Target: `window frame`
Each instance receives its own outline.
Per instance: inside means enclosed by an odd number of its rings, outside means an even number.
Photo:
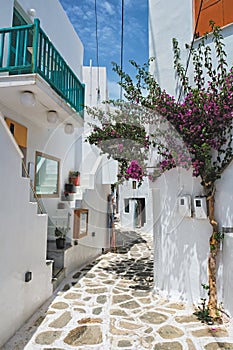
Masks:
[[[79,208],[74,210],[74,220],[73,235],[73,239],[80,239],[88,235],[88,221],[89,211],[90,210],[86,209]],[[83,226],[83,225],[85,225],[84,229]]]
[[[34,186],[35,196],[39,198],[58,198],[60,195],[60,159],[51,155],[49,155],[39,151],[36,151],[35,156],[34,178]],[[54,193],[37,193],[36,185],[37,175],[37,158],[38,156],[43,157],[47,159],[52,160],[57,162],[57,179],[56,192]]]

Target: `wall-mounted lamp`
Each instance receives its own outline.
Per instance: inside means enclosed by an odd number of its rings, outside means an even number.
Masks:
[[[132,181],[132,188],[135,189],[136,189],[137,182],[136,181]]]
[[[25,282],[27,282],[31,281],[32,277],[32,272],[31,271],[27,271],[25,274]]]
[[[66,125],[65,123],[64,130],[66,134],[72,134],[74,132],[74,128],[73,124],[69,123],[67,123]]]
[[[34,93],[30,91],[25,91],[21,92],[20,96],[20,100],[21,102],[24,106],[31,107],[35,106],[36,101],[35,98]]]
[[[29,16],[34,17],[36,16],[36,10],[33,8],[32,8],[27,11],[27,12]]]
[[[52,124],[56,123],[58,119],[58,113],[54,110],[49,110],[47,113],[47,121]]]

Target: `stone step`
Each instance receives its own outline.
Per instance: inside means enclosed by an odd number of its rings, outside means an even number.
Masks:
[[[66,270],[65,268],[57,269],[55,268],[53,272],[52,285],[53,283],[53,291],[55,291],[64,279],[65,277],[65,270]]]

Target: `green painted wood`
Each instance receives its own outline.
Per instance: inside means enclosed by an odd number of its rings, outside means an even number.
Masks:
[[[28,65],[24,66],[26,65],[18,65],[17,67],[13,67],[13,65],[8,71],[12,73],[13,74],[18,75],[19,70],[23,75],[26,70],[26,73],[24,74],[28,74],[29,69],[31,73],[32,69],[32,67],[29,63]],[[2,67],[0,67],[0,72],[6,72],[6,69]]]
[[[35,73],[37,72],[37,59],[38,45],[39,35],[40,27],[40,23],[39,19],[35,19],[34,22],[33,39],[33,46],[32,61],[32,65],[33,69],[32,72]]]
[[[16,41],[15,54],[15,58],[14,65],[16,68],[18,64],[19,66],[19,55],[20,43],[21,39],[20,41],[21,32],[17,31],[16,34]]]
[[[5,32],[3,32],[1,36],[0,34],[0,66],[1,68],[3,64],[4,50],[5,36]]]
[[[27,25],[17,26],[5,28],[0,28],[0,34],[3,33],[7,33],[16,31],[21,30],[27,30],[31,28],[31,29],[35,26],[32,24]]]
[[[27,61],[27,49],[28,35],[28,31],[25,31],[24,34],[23,50],[23,65],[26,65]]]
[[[9,32],[9,37],[8,35],[9,40],[8,45],[8,51],[7,66],[11,67],[10,66],[11,56],[11,48],[12,34],[11,36],[12,32]]]

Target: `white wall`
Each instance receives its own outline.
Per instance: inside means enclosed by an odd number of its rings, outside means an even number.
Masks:
[[[110,184],[103,184],[103,173],[102,164],[106,165],[102,158],[103,158],[100,154],[100,150],[95,146],[88,143],[83,143],[82,166],[82,173],[88,180],[89,176],[94,177],[94,189],[87,189],[84,194],[83,207],[89,209],[89,213],[88,236],[81,239],[80,244],[85,246],[99,249],[109,247],[109,234],[107,226],[107,198],[111,191]],[[83,80],[85,84],[85,104],[91,107],[101,108],[101,110],[106,110],[107,106],[101,102],[108,100],[106,68],[104,67],[93,67],[90,63],[90,67],[83,67]],[[86,113],[84,116],[85,123],[84,127],[83,142],[91,130],[91,128],[88,123],[92,122],[92,117]],[[98,86],[100,89],[99,97],[97,92]]]
[[[111,158],[112,159],[108,159],[106,153],[102,158],[102,183],[105,184],[113,184],[117,182],[118,164],[119,163],[115,160]]]
[[[111,188],[109,184],[102,184],[102,156],[98,156],[94,165],[95,171],[93,175],[94,177],[94,188],[85,191],[83,198],[83,207],[89,209],[88,236],[81,239],[80,243],[88,247],[104,248],[109,247],[109,232],[107,226],[107,210],[108,202],[107,200],[108,196],[111,192]],[[88,156],[84,154],[84,158],[83,163],[88,162]]]
[[[29,203],[29,180],[21,177],[21,159],[20,152],[2,118],[0,121],[0,151],[1,174],[0,178],[1,186],[0,219],[1,224],[0,271],[0,278],[1,282],[0,287],[1,310],[0,329],[0,346],[4,344],[8,339],[52,293],[52,286],[51,281],[52,275],[51,266],[46,266],[46,239],[47,215],[37,215],[37,207],[34,203]],[[24,280],[26,271],[32,271],[32,280],[27,283]]]
[[[229,227],[233,227],[233,185],[232,176],[233,168],[233,164],[231,163],[222,175],[221,179],[217,181],[216,200],[215,206],[216,208],[216,216],[220,224],[220,226]]]
[[[107,75],[106,71],[106,67],[100,67],[92,66],[92,62],[90,60],[90,66],[84,66],[83,69],[83,79],[85,84],[88,84],[86,85],[85,104],[88,106],[97,107],[101,107],[101,109],[103,109],[107,108],[107,106],[102,104],[102,102],[107,100],[108,98]],[[88,116],[85,116],[85,120],[88,121]],[[99,89],[99,95],[98,92],[98,87]]]
[[[217,182],[216,199],[215,205],[216,207],[216,217],[219,223],[220,229],[224,228],[228,228],[229,232],[233,232],[233,183],[232,179],[233,165],[232,162],[224,172],[221,179]],[[223,258],[223,280],[219,281],[223,289],[223,300],[224,306],[231,316],[233,315],[232,288],[233,288],[233,265],[232,261],[233,243],[233,238],[232,233],[226,233],[223,243],[222,260]]]
[[[201,284],[208,284],[207,275],[207,263],[209,248],[208,240],[211,233],[211,228],[208,219],[198,219],[194,216],[189,218],[184,217],[178,213],[178,197],[184,195],[191,195],[193,200],[193,198],[202,194],[201,186],[199,184],[199,179],[193,178],[191,172],[183,169],[174,169],[167,172],[152,184],[153,202],[154,226],[155,268],[155,287],[171,298],[177,298],[188,301],[190,303],[197,303],[202,295],[203,290]]]
[[[232,266],[233,256],[233,230],[231,230],[231,233],[225,233],[225,235],[223,245],[223,283],[224,307],[227,313],[228,312],[231,316],[232,318],[233,314],[233,300],[232,296],[233,284],[233,270]]]
[[[212,228],[208,219],[197,219],[194,212],[191,218],[182,217],[178,211],[178,197],[185,195],[191,195],[192,203],[195,196],[199,196],[203,195],[202,189],[199,178],[193,178],[191,171],[187,171],[183,169],[177,168],[165,173],[154,182],[150,184],[153,196],[153,222],[154,226],[155,268],[155,289],[165,295],[171,298],[176,298],[197,304],[202,296],[206,296],[201,286],[202,283],[208,284],[207,269],[209,249],[209,238],[212,232]],[[232,292],[232,285],[231,281],[232,273],[232,256],[233,242],[232,235],[226,233],[226,237],[223,243],[223,251],[219,253],[218,276],[217,275],[218,295],[219,302],[223,301],[225,307],[229,314],[233,315]],[[225,171],[221,179],[217,182],[216,199],[215,203],[216,213],[216,217],[219,223],[219,229],[222,230],[222,227],[233,228],[233,203],[232,199],[233,193],[232,173],[233,169],[232,163]],[[191,209],[194,211],[193,204]]]
[[[168,295],[178,297],[196,302],[202,294],[201,283],[206,283],[208,244],[208,238],[211,232],[211,228],[207,220],[198,220],[194,218],[189,219],[180,217],[175,206],[178,194],[200,194],[199,180],[192,178],[191,174],[184,171],[173,170],[168,172],[154,183],[151,183],[153,198],[155,251],[155,275],[156,287]],[[172,43],[173,36],[178,40],[182,58],[185,67],[188,56],[188,51],[185,47],[185,43],[190,44],[192,40],[194,28],[192,6],[192,0],[183,1],[163,0],[149,0],[149,57],[156,57],[155,63],[151,64],[151,70],[162,88],[166,89],[168,93],[173,94],[177,97],[179,92],[174,77]],[[219,256],[218,287],[219,301],[223,300],[229,313],[233,316],[233,306],[231,298],[232,292],[232,256],[233,242],[232,238],[227,236],[223,246],[223,250]],[[221,227],[233,227],[233,204],[232,197],[233,189],[232,174],[233,168],[231,164],[224,173],[221,180],[217,182],[216,201],[216,216]],[[232,40],[233,32],[233,25],[231,24],[222,29],[228,63],[232,66],[233,54]],[[212,37],[209,36],[207,43],[211,46]],[[190,63],[189,76],[191,76],[192,65]],[[198,45],[200,39],[196,39],[194,45]]]
[[[68,275],[72,272],[80,268],[86,264],[92,261],[102,253],[102,249],[93,247],[83,244],[83,239],[81,239],[78,244],[71,247],[64,252],[64,266],[66,266],[66,275]]]
[[[68,18],[59,1],[57,0],[36,0],[38,1],[30,0],[18,0],[19,5],[22,7],[26,14],[28,10],[32,8],[36,10],[36,18],[39,18],[41,27],[55,46],[55,47],[82,82],[83,47],[83,46],[78,36]],[[0,27],[11,27],[12,25],[13,10],[14,0],[0,0]],[[33,18],[31,18],[32,22]]]
[[[154,57],[156,58],[154,62],[151,66],[151,71],[155,76],[161,87],[166,89],[168,93],[175,95],[177,91],[173,67],[172,38],[177,38],[181,45],[181,49],[184,49],[182,55],[183,59],[187,59],[188,52],[184,47],[184,43],[190,43],[192,39],[193,26],[192,21],[192,0],[185,0],[187,1],[179,0],[175,1],[171,0],[149,0],[149,57]]]
[[[65,134],[63,124],[54,129],[40,127],[34,124],[24,117],[9,110],[8,108],[6,112],[2,106],[2,111],[4,116],[16,121],[28,128],[27,143],[27,158],[26,165],[31,161],[33,168],[35,164],[35,152],[39,151],[52,156],[56,157],[60,159],[60,193],[59,198],[41,198],[41,202],[50,216],[54,215],[54,212],[57,207],[57,203],[60,201],[64,191],[64,185],[68,180],[69,170],[80,170],[81,165],[77,163],[76,154],[80,154],[82,150],[80,150],[80,141],[83,129],[79,129],[75,128],[75,132],[72,134]]]

